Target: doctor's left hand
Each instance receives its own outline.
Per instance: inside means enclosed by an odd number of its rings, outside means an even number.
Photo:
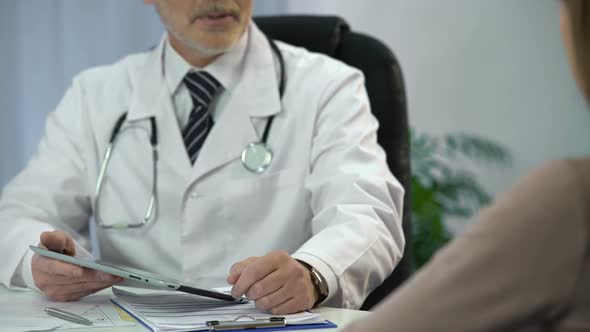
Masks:
[[[122,281],[122,278],[53,259],[34,254],[31,264],[31,268],[35,285],[46,295],[51,299],[56,301],[63,302],[75,301]],[[40,237],[41,241],[38,246],[43,248],[73,256],[76,254],[76,246],[73,238],[69,235],[61,231],[43,232]]]
[[[286,251],[276,251],[262,257],[251,257],[235,264],[231,267],[228,282],[233,285],[232,296],[238,298],[244,295],[249,299],[254,301],[258,309],[269,311],[275,315],[295,313],[310,309],[314,306],[319,296],[314,286],[308,269],[290,256]]]

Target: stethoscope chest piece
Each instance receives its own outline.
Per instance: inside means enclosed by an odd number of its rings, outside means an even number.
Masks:
[[[252,172],[257,173],[261,173],[265,171],[270,165],[272,161],[273,157],[273,152],[266,144],[261,142],[251,143],[243,150],[241,157],[242,163],[246,169]]]

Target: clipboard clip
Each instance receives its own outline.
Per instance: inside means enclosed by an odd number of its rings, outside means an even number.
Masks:
[[[286,327],[286,319],[283,317],[271,317],[268,319],[257,319],[250,315],[242,315],[230,321],[209,321],[206,323],[210,331],[216,331],[237,330],[250,329],[267,328]]]

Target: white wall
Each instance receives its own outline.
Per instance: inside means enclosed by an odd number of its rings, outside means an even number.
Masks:
[[[520,175],[546,160],[568,156],[590,153],[590,114],[571,80],[564,53],[561,48],[558,24],[558,2],[551,0],[359,0],[288,0],[287,12],[291,13],[334,14],[343,16],[355,30],[366,32],[386,42],[397,54],[404,69],[409,98],[411,124],[419,130],[434,133],[466,132],[477,133],[507,145],[514,155],[514,166],[508,170],[479,170],[480,179],[493,194],[503,190]],[[276,0],[256,0],[261,3]]]
[[[68,1],[64,0],[9,0],[0,2],[0,71],[2,78],[0,82],[0,188],[22,168],[36,149],[44,129],[46,114],[56,106],[76,73],[86,68],[115,61],[128,53],[142,51],[156,44],[162,34],[162,28],[152,8],[137,0]]]
[[[0,186],[2,186],[6,177],[10,174],[14,174],[21,165],[21,158],[22,142],[18,139],[20,135],[19,128],[13,123],[19,123],[17,110],[20,106],[15,95],[17,90],[16,86],[20,80],[16,72],[15,64],[17,61],[17,55],[15,51],[16,39],[9,39],[1,38],[0,43],[2,47],[0,50],[0,72],[2,76],[0,80]],[[0,14],[0,37],[6,32],[14,33],[14,28],[16,24],[16,18],[11,15],[6,15]],[[0,2],[0,13],[4,13],[7,2]]]
[[[289,3],[286,1],[279,1],[273,0],[275,1],[264,0],[262,1],[258,0],[254,0],[254,11],[255,15],[271,15],[275,13],[285,12]]]

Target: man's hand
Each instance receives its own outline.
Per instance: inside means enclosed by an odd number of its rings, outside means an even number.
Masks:
[[[33,279],[37,287],[51,299],[62,302],[76,301],[86,296],[111,286],[115,283],[122,281],[122,278],[113,276],[108,274],[67,263],[35,254],[32,259],[32,267]],[[75,244],[73,239],[66,233],[59,231],[45,232],[41,234],[39,247],[45,248],[54,251],[73,256],[75,255]]]
[[[275,251],[263,257],[252,257],[231,266],[228,282],[233,285],[232,296],[238,298],[244,295],[250,300],[254,300],[257,308],[269,311],[273,314],[277,315],[295,313],[310,309],[314,306],[319,296],[314,286],[308,269],[294,259],[287,253],[283,251]]]

